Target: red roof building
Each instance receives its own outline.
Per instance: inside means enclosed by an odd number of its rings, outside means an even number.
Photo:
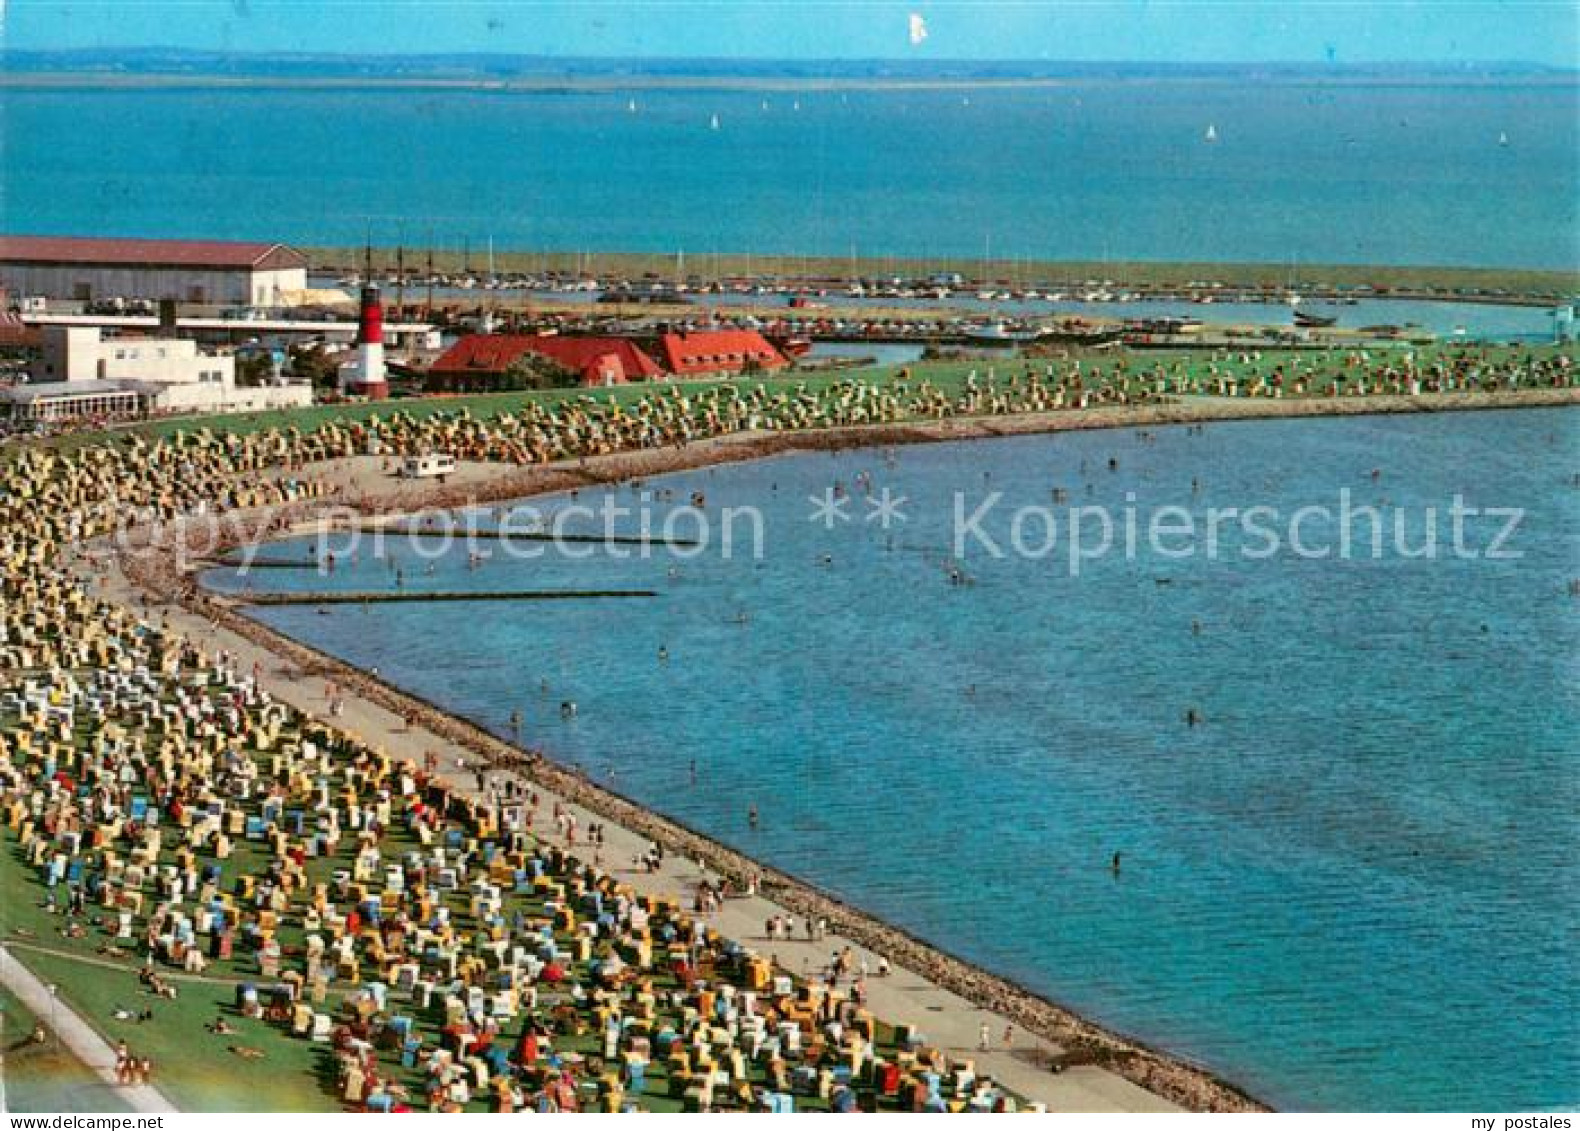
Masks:
[[[485,390],[495,386],[508,370],[527,354],[543,357],[576,374],[584,387],[600,387],[662,377],[664,373],[654,361],[631,341],[623,338],[544,335],[471,335],[460,340],[436,360],[429,371],[429,387],[438,390],[454,391]]]
[[[95,265],[152,268],[273,269],[306,268],[306,259],[301,253],[281,243],[120,238],[0,236],[0,262],[39,265]]]
[[[765,371],[780,369],[791,364],[757,331],[726,330],[664,335],[661,340],[665,368],[677,377],[706,377],[735,375],[748,370]]]
[[[281,243],[32,236],[0,236],[0,282],[17,295],[87,303],[111,298],[156,300],[171,299],[196,304],[282,306],[289,294],[306,288],[307,262],[302,253]]]

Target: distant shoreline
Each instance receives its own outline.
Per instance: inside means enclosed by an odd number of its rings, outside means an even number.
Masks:
[[[1228,289],[1307,292],[1326,289],[1387,288],[1352,297],[1537,306],[1552,306],[1558,297],[1580,293],[1580,269],[1302,263],[1292,274],[1289,263],[1143,260],[1107,261],[951,256],[844,256],[727,251],[694,254],[683,259],[685,273],[710,277],[774,277],[820,285],[898,275],[918,280],[938,273],[958,273],[968,280],[1019,280],[1027,284],[1082,286],[1093,279],[1136,289],[1210,291],[1208,283]],[[541,250],[494,248],[493,267],[498,274],[558,273],[669,280],[676,275],[677,258],[674,252]],[[366,248],[297,244],[316,274],[344,274],[361,270]],[[466,255],[452,247],[431,251],[434,270],[455,273],[468,266],[474,275],[486,273],[487,249],[474,245]],[[426,271],[430,250],[418,235],[403,248],[407,271]],[[396,248],[378,244],[372,248],[375,273],[394,272]],[[474,291],[479,302],[493,292]]]
[[[8,72],[0,75],[0,89],[37,90],[102,89],[106,90],[171,89],[260,90],[266,89],[403,91],[414,90],[492,93],[610,93],[699,90],[761,92],[947,91],[969,90],[1241,85],[1249,81],[1273,86],[1374,88],[1513,87],[1565,88],[1580,85],[1580,75],[1565,72],[1517,71],[1472,74],[1348,72],[1321,74],[1247,68],[1239,72],[1170,74],[1161,72],[1089,73],[1053,76],[949,76],[890,75],[806,76],[763,74],[692,74],[535,72],[510,75],[467,74],[357,75],[183,73],[77,70]]]

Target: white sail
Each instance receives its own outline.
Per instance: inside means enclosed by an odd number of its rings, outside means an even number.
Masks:
[[[713,130],[720,130],[720,120],[718,114],[716,113],[712,115],[710,122],[710,128]]]
[[[635,99],[632,99],[628,101],[627,109],[629,113],[636,113],[638,109],[637,103]]]
[[[1205,135],[1205,140],[1210,143],[1218,142],[1218,134],[1215,125],[1209,123]]]

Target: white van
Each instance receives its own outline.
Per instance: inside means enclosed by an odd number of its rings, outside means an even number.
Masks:
[[[450,475],[456,471],[456,461],[453,456],[446,454],[431,453],[423,455],[408,457],[402,466],[401,475],[406,478],[418,479],[423,478],[436,478]]]

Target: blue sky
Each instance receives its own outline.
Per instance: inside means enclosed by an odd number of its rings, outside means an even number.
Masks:
[[[1573,0],[1095,0],[969,0],[893,3],[883,0],[716,0],[710,3],[616,0],[563,3],[544,0],[9,0],[0,0],[5,42],[12,49],[166,46],[253,51],[313,51],[357,54],[477,51],[553,55],[794,58],[874,58],[878,57],[1212,62],[1221,61],[1523,61],[1574,67],[1580,55],[1580,5]],[[924,16],[929,35],[919,46],[908,41],[907,18],[912,11]]]

